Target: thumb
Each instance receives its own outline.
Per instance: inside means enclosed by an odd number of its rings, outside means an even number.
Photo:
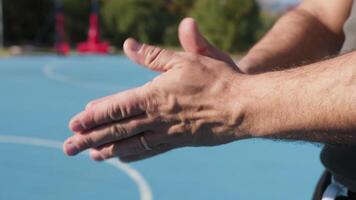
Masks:
[[[194,19],[192,18],[187,18],[183,19],[179,26],[179,34],[178,32],[180,42],[183,49],[187,52],[193,53],[197,54],[202,55],[216,59],[235,65],[236,65],[229,55],[218,49],[209,43],[202,35],[199,30],[198,25]]]
[[[161,72],[165,72],[173,67],[173,61],[172,63],[173,58],[177,56],[174,52],[164,49],[157,47],[144,44],[142,44],[131,38],[128,38],[124,43],[124,44],[123,48],[126,55],[133,61],[152,70]]]

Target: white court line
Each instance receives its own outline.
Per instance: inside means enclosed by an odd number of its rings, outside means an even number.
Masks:
[[[78,79],[56,72],[56,69],[63,68],[64,62],[57,61],[59,62],[53,62],[48,64],[43,67],[42,72],[48,79],[64,83],[92,89],[104,91],[109,92],[114,92],[119,91],[125,89],[116,85],[102,84],[95,82],[86,81]],[[142,200],[152,200],[153,196],[150,187],[146,181],[139,172],[132,168],[128,165],[123,163],[116,159],[106,160],[105,162],[123,171],[135,182],[138,187],[140,194]],[[6,136],[7,141],[11,141],[15,142],[19,144],[28,144],[29,140],[32,143],[29,145],[34,145],[38,146],[61,149],[62,144],[55,141],[40,139],[21,137],[10,138],[15,136]],[[0,143],[4,136],[0,136]],[[73,60],[70,64],[72,65]]]
[[[108,92],[119,91],[125,88],[118,87],[117,85],[106,84],[103,84],[95,82],[86,81],[78,79],[56,72],[56,69],[61,68],[65,68],[60,66],[61,63],[63,66],[63,62],[59,62],[57,63],[51,63],[44,66],[42,70],[43,74],[48,78],[55,81],[62,82],[67,84],[71,84],[83,87],[92,89],[106,91]]]
[[[128,165],[119,161],[119,160],[115,159],[111,159],[104,162],[118,169],[123,171],[125,173],[134,181],[137,186],[140,193],[140,199],[143,200],[152,200],[153,196],[150,188],[147,182],[141,174],[136,170],[132,168]],[[37,138],[18,136],[4,135],[0,135],[0,143],[7,143],[27,145],[42,147],[48,148],[52,148],[62,150],[62,142],[52,140]],[[86,155],[90,155],[87,152]]]

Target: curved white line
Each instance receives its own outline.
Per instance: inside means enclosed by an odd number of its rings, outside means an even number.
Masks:
[[[79,86],[88,88],[92,89],[101,90],[109,92],[121,90],[124,88],[121,88],[116,85],[105,84],[101,84],[96,82],[85,81],[61,74],[55,71],[57,68],[61,68],[61,67],[54,64],[48,64],[43,67],[42,71],[44,75],[48,78],[52,80],[69,84],[73,84]]]
[[[121,170],[129,176],[136,184],[140,193],[140,199],[143,200],[152,200],[153,196],[150,188],[147,182],[141,174],[136,170],[132,168],[128,165],[123,163],[116,159],[106,160],[105,162],[110,165],[120,170]],[[27,137],[19,136],[4,135],[0,135],[0,143],[7,143],[27,145],[42,147],[58,149],[61,150],[62,148],[62,143],[57,141],[38,138]],[[86,155],[90,155],[87,152]]]

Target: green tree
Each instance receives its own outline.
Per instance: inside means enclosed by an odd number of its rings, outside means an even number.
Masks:
[[[193,8],[190,14],[197,20],[204,35],[214,44],[223,50],[231,52],[238,51],[244,51],[253,43],[257,40],[257,34],[256,34],[261,27],[260,11],[257,2],[254,0],[196,0]]]
[[[147,43],[162,43],[165,29],[167,25],[171,20],[172,18],[167,9],[166,5],[166,1],[158,1],[136,0],[107,0],[103,1],[102,14],[104,23],[107,30],[107,34],[117,43],[121,45],[125,38],[129,37],[133,37]]]
[[[171,20],[169,24],[166,25],[166,28],[164,32],[163,39],[164,44],[170,46],[178,46],[179,44],[177,29],[178,29],[179,23],[182,19],[188,15],[191,9],[194,4],[194,1],[190,0],[167,0],[166,2],[166,6],[168,11],[171,16]]]

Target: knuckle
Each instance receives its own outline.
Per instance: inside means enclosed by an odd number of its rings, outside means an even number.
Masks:
[[[163,53],[167,51],[165,50],[160,48],[149,46],[148,46],[145,53],[144,57],[145,57],[144,63],[148,66],[150,67],[157,63],[159,58],[160,58]]]
[[[159,93],[155,91],[151,93],[153,94],[147,95],[147,96],[142,102],[142,106],[145,108],[146,114],[156,116],[158,112],[157,111],[159,110],[160,104],[162,98],[159,96],[163,94],[157,94]]]
[[[87,112],[85,112],[81,113],[76,122],[77,123],[82,127],[85,129],[88,129],[92,127],[93,125],[91,124],[95,123],[93,115],[93,111],[91,110],[87,110]]]
[[[128,131],[123,125],[119,124],[115,124],[110,127],[110,132],[113,136],[114,138],[118,139],[127,138],[129,135]]]
[[[131,104],[120,104],[113,102],[112,102],[107,106],[106,110],[106,114],[111,121],[116,121],[130,116],[130,113],[132,113],[134,108]],[[138,95],[134,95],[136,94],[132,91],[130,91],[130,95],[136,97],[131,99],[134,101],[136,100]]]
[[[115,108],[114,104],[110,103],[107,108],[107,116],[108,116],[110,120],[116,120],[118,114],[117,111],[116,106]]]
[[[103,159],[106,159],[104,160],[109,159],[115,157],[117,153],[115,149],[115,145],[110,145],[110,146],[104,149],[101,155],[102,155]]]
[[[95,143],[93,141],[91,137],[81,137],[79,140],[78,138],[77,145],[79,148],[80,149],[84,149],[92,147],[95,147]]]

